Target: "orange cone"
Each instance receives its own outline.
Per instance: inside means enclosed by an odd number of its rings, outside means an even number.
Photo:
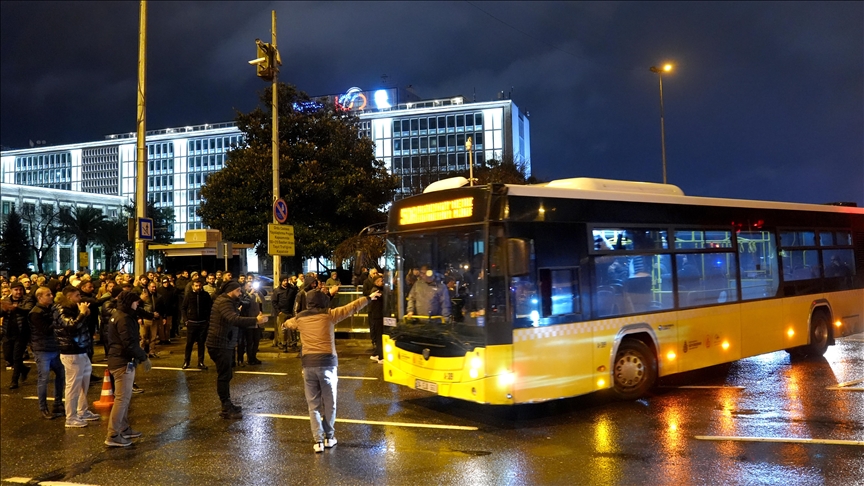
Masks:
[[[93,407],[99,410],[106,410],[111,408],[114,403],[114,396],[113,389],[110,378],[110,372],[106,369],[103,381],[103,385],[100,398],[99,400],[93,403]]]

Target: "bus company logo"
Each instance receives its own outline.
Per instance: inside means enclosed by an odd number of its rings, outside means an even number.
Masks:
[[[400,209],[400,225],[407,225],[469,217],[473,216],[473,197],[468,197],[416,206],[407,207]]]

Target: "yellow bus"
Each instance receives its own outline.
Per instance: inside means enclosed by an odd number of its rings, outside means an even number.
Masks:
[[[464,177],[432,183],[424,193],[395,202],[389,214],[385,263],[386,297],[383,376],[387,382],[473,402],[504,405],[547,401],[609,389],[624,400],[645,396],[657,378],[781,350],[804,355],[822,355],[837,337],[864,330],[864,209],[845,205],[817,205],[686,196],[673,185],[577,178],[534,185],[493,185],[468,187]]]

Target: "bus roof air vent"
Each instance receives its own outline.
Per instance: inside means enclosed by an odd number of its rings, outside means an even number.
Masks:
[[[558,188],[591,191],[634,193],[679,196],[685,196],[684,192],[678,187],[674,185],[667,184],[614,180],[591,178],[572,178],[551,181],[545,185],[551,188]]]
[[[427,193],[462,187],[468,184],[468,180],[464,177],[456,177],[439,180],[428,185],[423,191],[424,194]]]

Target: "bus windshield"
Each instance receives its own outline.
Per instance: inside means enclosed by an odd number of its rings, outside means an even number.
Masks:
[[[467,350],[484,343],[485,308],[484,233],[480,227],[421,233],[391,235],[387,250],[386,260],[394,265],[396,271],[390,283],[395,295],[397,314],[397,327],[389,333],[394,337],[413,338],[422,338],[427,341],[438,342],[443,346],[455,344]]]

